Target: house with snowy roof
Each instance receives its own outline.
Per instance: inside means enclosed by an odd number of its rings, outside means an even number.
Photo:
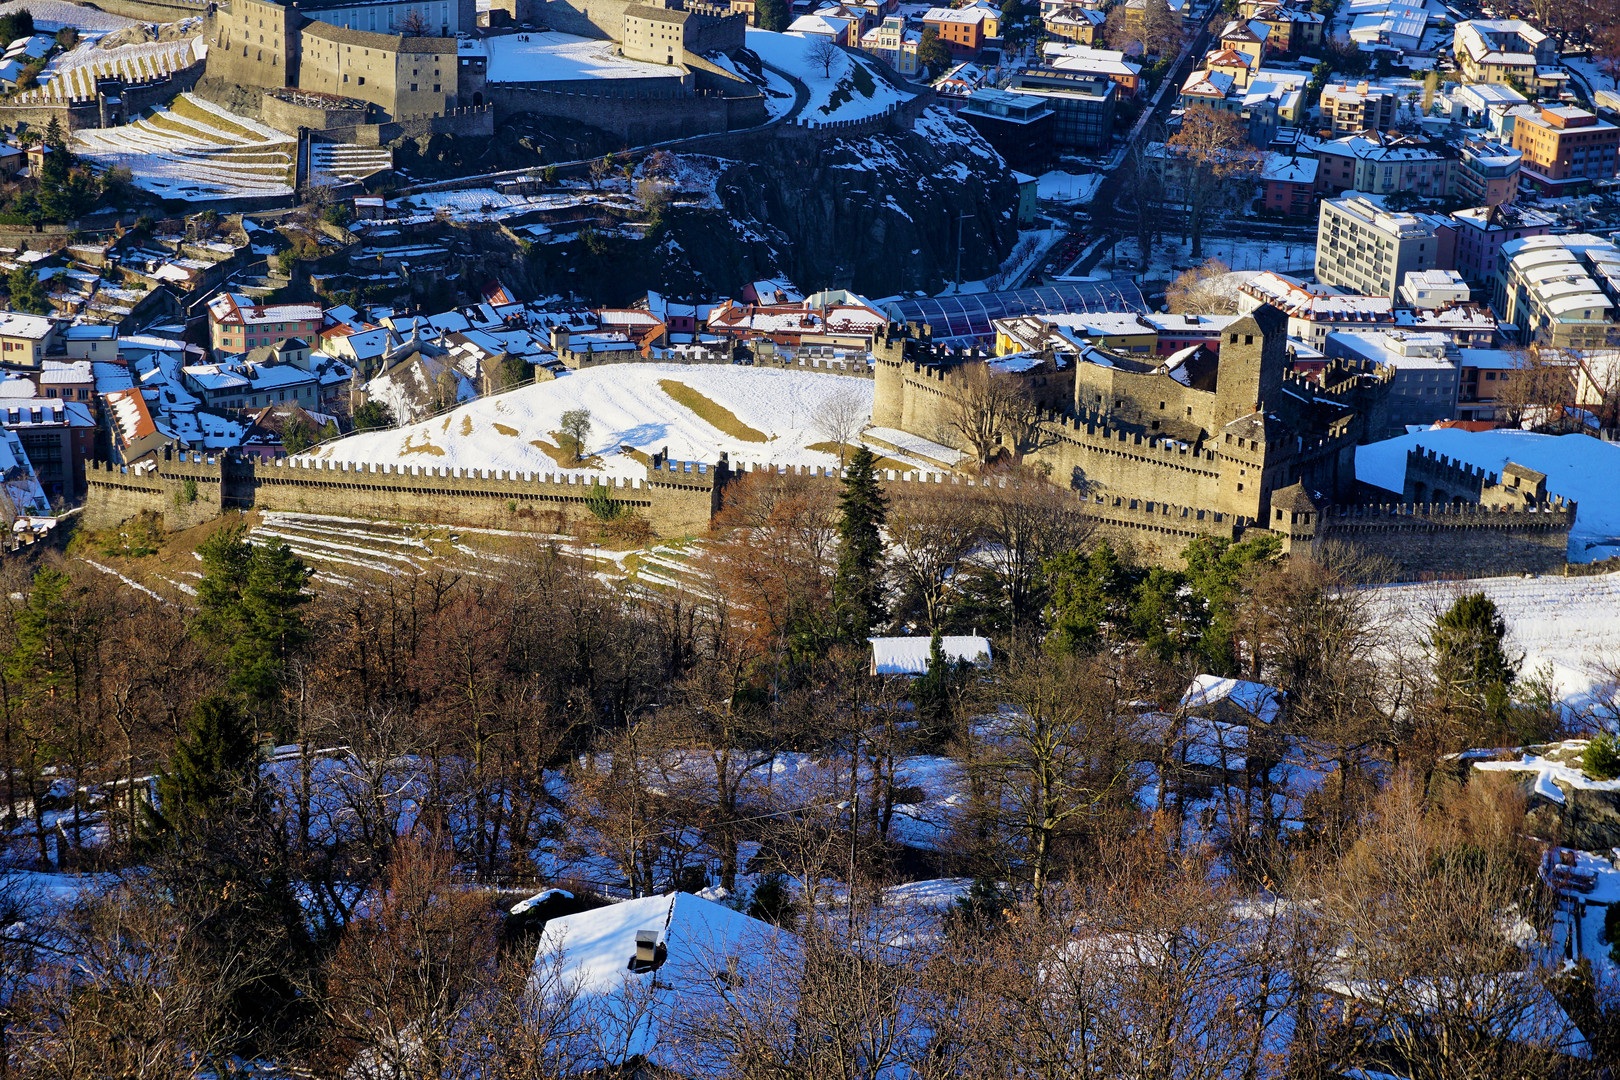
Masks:
[[[1303,217],[1312,214],[1315,208],[1314,195],[1316,190],[1318,162],[1312,158],[1268,152],[1260,173],[1262,204],[1265,210],[1291,217]]]
[[[869,668],[870,675],[917,677],[928,673],[932,649],[932,638],[925,635],[895,637],[868,637],[872,650]],[[947,665],[965,663],[986,669],[991,661],[991,645],[989,639],[977,634],[967,635],[941,635],[940,642],[941,653]]]
[[[211,346],[217,354],[237,354],[290,337],[314,341],[322,329],[324,314],[320,305],[309,303],[265,305],[245,295],[225,292],[213,298],[208,304]]]
[[[550,919],[542,932],[527,990],[534,1005],[565,1011],[572,1022],[559,1025],[584,1075],[633,1068],[633,1075],[672,1077],[682,1076],[709,1051],[704,1045],[676,1045],[673,1015],[726,1006],[730,989],[766,980],[780,972],[785,986],[798,962],[798,940],[795,934],[690,893],[645,897]]]
[[[1271,31],[1267,25],[1256,20],[1240,20],[1230,20],[1223,28],[1218,36],[1219,48],[1232,50],[1248,57],[1253,67],[1257,67],[1262,63],[1268,51]]]

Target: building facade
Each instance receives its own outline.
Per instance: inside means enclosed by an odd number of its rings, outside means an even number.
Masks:
[[[1319,220],[1316,269],[1319,282],[1342,287],[1364,295],[1394,298],[1407,273],[1435,268],[1450,269],[1447,252],[1455,245],[1450,224],[1441,225],[1426,216],[1391,212],[1365,198],[1354,196],[1322,202]]]
[[[1617,170],[1617,154],[1620,150],[1620,127],[1601,120],[1593,113],[1570,106],[1544,106],[1538,109],[1525,106],[1516,109],[1512,135],[1512,147],[1522,155],[1522,170],[1525,177],[1545,194],[1558,195],[1590,185],[1592,181],[1613,179]]]

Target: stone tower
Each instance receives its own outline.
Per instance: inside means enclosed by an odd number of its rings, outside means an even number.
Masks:
[[[1232,421],[1262,410],[1266,402],[1274,402],[1282,386],[1287,367],[1287,317],[1274,306],[1266,305],[1228,326],[1219,353],[1214,425],[1217,430]]]

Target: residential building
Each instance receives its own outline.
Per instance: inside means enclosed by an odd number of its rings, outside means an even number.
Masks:
[[[1448,219],[1388,211],[1378,204],[1362,196],[1323,201],[1319,220],[1316,263],[1317,279],[1324,284],[1340,286],[1364,295],[1396,297],[1397,288],[1409,272],[1438,268],[1450,268],[1455,232]]]
[[[1119,94],[1127,99],[1135,96],[1140,87],[1141,65],[1126,59],[1122,51],[1091,48],[1086,46],[1047,42],[1042,52],[1048,65],[1059,70],[1098,75],[1108,78],[1120,88]]]
[[[940,101],[954,112],[959,110],[971,94],[988,83],[987,73],[976,64],[965,62],[954,65],[931,85]]]
[[[1463,21],[1456,24],[1453,37],[1453,53],[1465,81],[1479,83],[1508,83],[1520,89],[1557,97],[1568,79],[1568,73],[1558,66],[1559,57],[1557,42],[1527,21],[1509,19]]]
[[[67,355],[71,358],[95,361],[111,361],[118,357],[118,331],[116,327],[104,325],[72,325],[62,329],[59,336]]]
[[[1012,169],[1038,175],[1046,170],[1054,148],[1056,116],[1052,104],[1045,98],[991,88],[983,88],[973,92],[957,115],[981,134],[1001,155]]]
[[[850,43],[851,23],[844,19],[828,17],[818,14],[805,14],[793,20],[787,28],[787,33],[809,38],[819,37],[831,40],[834,44],[842,46]]]
[[[884,19],[880,24],[865,32],[861,38],[861,48],[878,56],[894,67],[900,75],[910,77],[919,73],[920,67],[917,58],[917,50],[921,40],[921,32],[907,28],[905,18],[896,16]]]
[[[1510,140],[1513,124],[1512,109],[1528,103],[1529,99],[1510,85],[1490,83],[1461,84],[1450,92],[1451,116],[1463,125],[1484,130],[1495,139]]]
[[[16,435],[26,451],[42,489],[50,499],[77,500],[85,493],[85,461],[95,457],[96,422],[89,402],[46,398],[29,393],[19,396],[9,395],[10,385],[0,389],[0,428]],[[33,385],[25,380],[6,380],[21,383],[18,389],[32,391]]]
[[[1460,380],[1459,364],[1452,345],[1443,335],[1392,331],[1351,331],[1334,331],[1326,337],[1325,352],[1329,358],[1354,359],[1378,364],[1393,372],[1386,407],[1384,436],[1399,436],[1412,426],[1427,427],[1438,421],[1456,418]]]
[[[1409,272],[1399,288],[1399,298],[1413,309],[1438,309],[1457,304],[1467,303],[1470,298],[1470,288],[1456,270],[1440,269]]]
[[[1522,160],[1521,152],[1499,142],[1479,140],[1465,140],[1457,147],[1458,158],[1452,194],[1462,197],[1475,206],[1496,206],[1511,202],[1517,197]]]
[[[1305,217],[1313,212],[1319,162],[1314,159],[1268,152],[1260,176],[1263,207],[1266,211],[1292,217]]]
[[[1570,106],[1522,106],[1514,110],[1512,146],[1522,154],[1522,174],[1543,193],[1556,196],[1589,185],[1592,181],[1613,179],[1617,170],[1617,153],[1620,149],[1620,128],[1600,119],[1593,113]]]
[[[1510,351],[1491,348],[1461,348],[1459,352],[1459,387],[1457,419],[1464,422],[1493,421],[1503,419],[1495,405],[1520,363],[1518,356]]]
[[[1377,9],[1353,12],[1348,36],[1358,47],[1381,46],[1386,49],[1410,52],[1419,50],[1427,23],[1427,14],[1421,5],[1393,2],[1373,6]]]
[[[1094,44],[1106,20],[1106,15],[1102,10],[1071,4],[1057,9],[1052,13],[1043,17],[1043,25],[1049,36],[1087,45]]]
[[[954,56],[967,59],[976,58],[985,46],[986,40],[992,36],[987,25],[991,22],[990,13],[981,7],[957,8],[929,8],[922,18],[923,27],[933,28]]]
[[[1256,20],[1230,20],[1217,36],[1220,49],[1229,50],[1243,55],[1249,59],[1251,67],[1260,67],[1268,52],[1268,42],[1271,32],[1267,25]]]
[[[1397,309],[1394,313],[1396,325],[1414,332],[1442,334],[1460,347],[1485,348],[1494,344],[1498,334],[1499,323],[1489,306],[1470,302],[1452,304],[1438,308],[1425,308]]]
[[[1508,329],[1522,343],[1574,349],[1597,349],[1612,344],[1615,306],[1613,299],[1620,291],[1620,251],[1611,240],[1589,234],[1532,236],[1502,244],[1499,259],[1500,282],[1494,304],[1501,318],[1513,325]]]
[[[1287,337],[1310,348],[1321,349],[1328,334],[1336,330],[1393,327],[1396,319],[1393,299],[1389,297],[1341,294],[1318,287],[1308,287],[1298,280],[1270,271],[1264,271],[1239,286],[1238,307],[1239,313],[1249,313],[1269,304],[1287,316]]]
[[[1107,77],[1070,72],[1050,67],[1032,67],[1013,75],[1008,89],[1016,93],[1040,97],[1049,102],[1055,114],[1054,141],[1058,147],[1095,150],[1106,148],[1111,141],[1118,87]]]
[[[1497,296],[1499,282],[1498,271],[1500,254],[1503,244],[1526,237],[1547,235],[1557,222],[1555,215],[1537,209],[1508,204],[1478,207],[1453,213],[1450,217],[1456,227],[1455,268],[1465,279],[1481,284],[1487,297]]]
[[[241,354],[260,346],[295,337],[308,341],[315,340],[322,328],[323,312],[318,304],[263,305],[242,294],[222,293],[209,302],[210,344],[215,354]]]
[[[95,382],[92,362],[88,360],[64,361],[47,359],[34,376],[39,395],[44,398],[88,403],[93,400]]]
[[[1268,45],[1276,53],[1293,53],[1321,46],[1326,17],[1307,9],[1280,4],[1273,4],[1268,6],[1251,5],[1253,12],[1248,17],[1265,26],[1269,30]]]
[[[1381,131],[1393,127],[1399,99],[1395,91],[1363,81],[1353,85],[1341,83],[1324,86],[1319,104],[1321,120],[1335,134],[1354,135],[1369,131]]]
[[[38,369],[47,353],[57,341],[58,323],[53,318],[0,310],[0,365],[16,368]]]
[[[1369,135],[1354,135],[1319,144],[1315,152],[1319,163],[1319,189],[1332,194],[1348,191],[1374,195],[1385,195],[1404,191],[1428,197],[1441,198],[1451,193],[1457,161],[1455,151],[1446,144],[1397,135],[1376,133]]]

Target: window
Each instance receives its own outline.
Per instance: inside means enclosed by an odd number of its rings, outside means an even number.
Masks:
[[[357,84],[361,86],[365,85],[367,79],[363,76],[357,77]]]

